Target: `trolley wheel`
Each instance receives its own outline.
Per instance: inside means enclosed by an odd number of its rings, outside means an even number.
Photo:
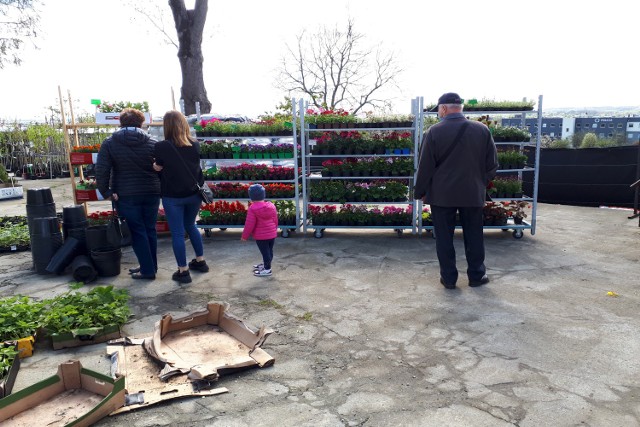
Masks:
[[[211,229],[206,229],[204,230],[205,234],[206,237],[210,237],[211,235]]]
[[[395,229],[393,230],[397,233],[397,237],[399,238],[402,237],[403,234],[403,230],[401,229]]]
[[[281,237],[286,238],[290,237],[289,236],[289,230],[285,228],[281,230]]]
[[[225,231],[228,229],[226,228],[220,228],[220,231]]]
[[[522,238],[524,234],[522,230],[518,229],[519,230],[514,230],[512,236],[516,239],[520,239]]]
[[[316,238],[322,238],[323,236],[323,230],[321,229],[315,229],[314,236]]]
[[[500,230],[503,232],[505,232],[510,231],[508,229],[504,228]]]

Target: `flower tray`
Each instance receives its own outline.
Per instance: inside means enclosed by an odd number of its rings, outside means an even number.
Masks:
[[[102,196],[98,190],[94,189],[92,190],[76,189],[75,194],[76,192],[76,198],[77,202],[92,201],[104,200],[103,196]]]
[[[108,326],[92,328],[79,329],[66,333],[52,333],[51,338],[54,351],[55,350],[66,348],[70,348],[99,343],[122,337],[119,325],[108,325]]]
[[[77,152],[75,153],[70,153],[70,161],[72,165],[94,164],[97,163],[97,157],[98,153],[83,153]]]
[[[118,112],[102,113],[98,112],[95,117],[96,121],[96,124],[105,124],[118,125],[120,124],[119,117],[120,113]],[[143,113],[145,117],[145,123],[150,124],[152,120],[151,113]]]
[[[13,361],[8,373],[4,378],[0,378],[0,398],[3,398],[11,394],[20,366],[20,357],[16,356]],[[12,345],[17,347],[17,341],[8,341],[0,344],[0,346],[4,347]]]
[[[0,424],[17,425],[48,426],[52,425],[63,426],[90,426],[125,404],[124,377],[120,376],[115,380],[110,377],[82,367],[78,360],[70,360],[59,365],[57,374],[29,386],[0,401]]]

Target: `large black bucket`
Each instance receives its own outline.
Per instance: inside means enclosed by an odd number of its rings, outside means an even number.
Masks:
[[[90,258],[84,255],[80,255],[75,258],[71,264],[71,268],[73,277],[76,281],[80,282],[89,283],[96,279],[97,273]]]
[[[83,205],[69,205],[63,207],[62,217],[63,225],[63,236],[65,240],[68,236],[70,230],[79,229],[84,230],[87,226],[87,220],[85,212]],[[82,241],[84,241],[84,237],[83,235]]]
[[[33,188],[27,190],[27,199],[26,204],[27,222],[30,234],[33,234],[33,221],[35,218],[50,217],[56,217],[56,208],[50,188]]]
[[[89,253],[86,246],[86,227],[81,228],[74,228],[67,230],[67,236],[64,237],[65,243],[67,239],[74,238],[79,241],[78,251],[77,255],[88,255]]]
[[[46,272],[60,274],[64,272],[67,266],[69,266],[74,259],[79,253],[80,241],[73,237],[65,239],[64,243],[57,251],[47,266]]]
[[[55,217],[56,215],[56,208],[55,203],[46,203],[48,204],[36,205],[26,205],[27,222],[30,234],[34,234],[33,233],[34,220],[38,218]]]
[[[96,225],[87,227],[85,231],[85,237],[87,250],[89,254],[95,249],[106,248],[114,248],[110,246],[107,240],[107,225]]]
[[[47,267],[58,250],[62,245],[62,234],[60,231],[59,221],[57,217],[46,217],[42,218],[35,218],[33,224],[33,232],[30,236],[32,257],[35,269],[38,274],[48,274]]]
[[[104,277],[109,277],[119,275],[121,270],[121,259],[122,253],[120,248],[115,249],[111,248],[99,248],[91,251],[91,258],[97,271],[99,276]]]

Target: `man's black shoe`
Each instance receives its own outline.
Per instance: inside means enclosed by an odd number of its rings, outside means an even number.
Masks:
[[[472,287],[477,287],[481,286],[490,282],[489,276],[485,275],[478,281],[469,281],[469,286]]]
[[[143,280],[155,280],[156,276],[155,274],[151,275],[145,275],[141,273],[134,273],[130,275],[132,279]]]
[[[455,289],[456,287],[456,285],[454,284],[447,284],[441,276],[440,281],[440,282],[445,288],[450,289]]]

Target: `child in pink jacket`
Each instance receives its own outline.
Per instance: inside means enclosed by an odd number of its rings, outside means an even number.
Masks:
[[[248,210],[241,240],[246,241],[252,234],[263,257],[263,263],[254,265],[254,275],[258,277],[272,276],[271,264],[273,257],[273,249],[276,236],[277,238],[278,218],[276,208],[273,203],[264,200],[266,195],[264,187],[259,184],[254,184],[249,187],[249,196],[252,202]]]

